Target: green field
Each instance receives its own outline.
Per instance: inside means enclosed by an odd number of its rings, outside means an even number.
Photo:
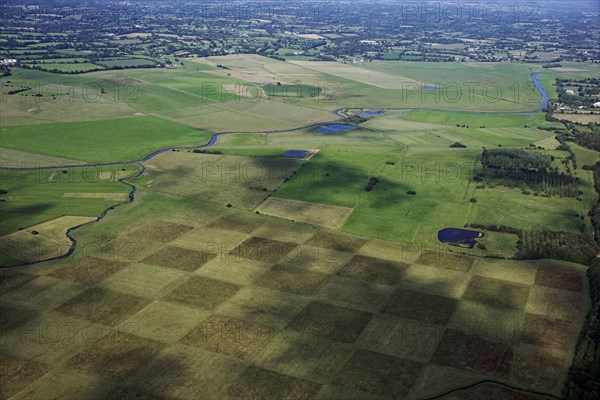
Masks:
[[[81,72],[100,69],[104,68],[100,65],[85,62],[75,63],[55,63],[45,62],[41,64],[29,64],[30,68],[31,67],[39,66],[45,70],[50,71],[57,70],[63,72],[76,72],[83,71]]]
[[[201,145],[207,142],[211,135],[209,132],[194,129],[157,118],[148,116],[138,116],[127,118],[85,122],[36,125],[3,126],[0,146],[15,149],[90,162],[101,162],[135,160],[145,157],[154,151],[172,146],[191,145]]]

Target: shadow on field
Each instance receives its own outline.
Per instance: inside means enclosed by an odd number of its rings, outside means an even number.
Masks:
[[[33,215],[42,214],[53,206],[51,203],[47,203],[31,204],[19,206],[13,206],[14,203],[6,201],[0,209],[0,213],[3,227],[0,231],[3,234],[17,229],[26,228],[25,226],[18,226],[17,221],[21,220],[23,214],[29,214]]]

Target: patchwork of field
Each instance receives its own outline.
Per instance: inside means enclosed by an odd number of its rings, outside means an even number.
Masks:
[[[150,192],[141,197],[139,207],[116,210],[112,217],[76,232],[83,251],[68,259],[0,271],[0,302],[2,323],[1,392],[2,398],[197,398],[198,392],[208,399],[257,399],[290,397],[300,399],[422,399],[465,387],[460,396],[476,396],[482,393],[543,399],[547,396],[528,394],[528,390],[559,395],[572,357],[575,340],[588,307],[584,267],[547,260],[525,262],[502,260],[492,261],[361,237],[205,203],[201,197],[182,201],[175,196]],[[493,380],[499,384],[476,384]]]

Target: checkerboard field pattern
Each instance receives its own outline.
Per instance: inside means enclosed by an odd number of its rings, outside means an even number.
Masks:
[[[128,236],[137,236],[145,243],[123,260],[116,261],[108,254],[5,271],[0,274],[0,398],[106,398],[299,399],[422,399],[488,379],[529,390],[559,394],[587,305],[584,270],[564,263],[496,261],[425,251],[411,260],[399,259],[399,246],[321,229],[284,235],[272,219],[232,214],[206,223],[155,221]],[[451,398],[545,398],[514,391],[498,385],[481,384],[466,392],[455,392]],[[209,240],[219,237],[225,242],[214,243]]]

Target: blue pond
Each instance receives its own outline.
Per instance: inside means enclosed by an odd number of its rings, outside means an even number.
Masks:
[[[356,129],[356,126],[344,124],[332,124],[328,125],[325,125],[313,130],[318,133],[323,133],[327,134],[332,133],[347,131],[351,130]]]
[[[291,158],[303,158],[305,155],[307,151],[305,150],[286,150],[282,155],[282,157]]]
[[[440,242],[448,244],[453,246],[473,248],[477,243],[476,239],[480,238],[484,236],[483,232],[457,228],[444,228],[438,232],[438,239]]]
[[[436,89],[441,88],[441,86],[435,85],[425,85],[421,86],[422,91],[423,90],[430,89]]]
[[[370,117],[379,115],[384,114],[384,111],[380,110],[367,110],[360,112],[358,115],[361,117]]]

